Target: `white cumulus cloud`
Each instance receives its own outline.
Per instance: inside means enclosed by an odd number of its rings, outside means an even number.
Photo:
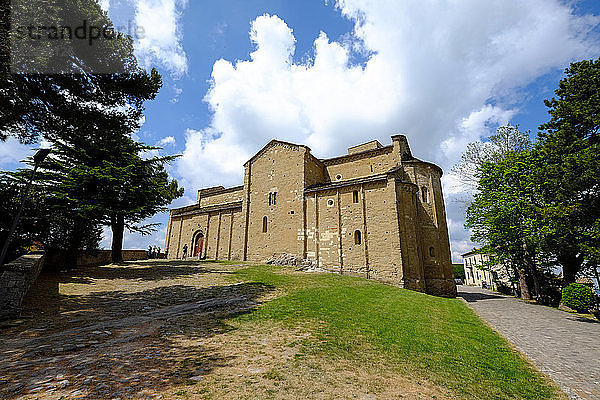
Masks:
[[[136,0],[135,7],[135,15],[134,19],[137,27],[141,28],[143,33],[137,38],[135,45],[136,53],[141,65],[148,67],[157,63],[164,67],[176,77],[184,75],[188,69],[187,56],[182,45],[183,36],[181,24],[182,13],[187,5],[187,0]]]
[[[167,136],[163,138],[158,142],[158,146],[164,146],[169,145],[174,146],[176,142],[175,138],[172,136]]]

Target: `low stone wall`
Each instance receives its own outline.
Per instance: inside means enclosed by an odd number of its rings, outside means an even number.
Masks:
[[[111,250],[99,250],[97,251],[90,251],[80,252],[77,258],[76,265],[71,265],[68,267],[96,266],[110,264],[111,262]],[[50,268],[59,269],[67,266],[66,258],[66,254],[62,252],[50,252],[46,258],[45,267]],[[144,260],[148,258],[146,250],[122,250],[123,261],[131,261]]]
[[[44,254],[29,254],[20,257],[4,266],[2,274],[0,276],[0,320],[4,320],[19,317],[21,312],[21,304],[31,285],[37,278],[44,264]]]

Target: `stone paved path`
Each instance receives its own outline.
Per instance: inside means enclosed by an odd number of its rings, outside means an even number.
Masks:
[[[600,322],[590,321],[573,314],[551,308],[528,303],[515,298],[503,296],[477,287],[459,286],[458,293],[477,314],[487,321],[531,360],[541,371],[553,378],[572,399],[600,400]]]

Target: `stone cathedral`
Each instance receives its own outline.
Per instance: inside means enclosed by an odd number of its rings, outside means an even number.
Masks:
[[[170,259],[183,258],[185,248],[187,257],[263,262],[281,255],[295,255],[333,272],[363,276],[410,289],[443,296],[456,296],[444,202],[441,184],[442,171],[440,167],[413,157],[405,135],[394,135],[391,145],[383,146],[376,140],[349,148],[347,155],[326,159],[315,158],[307,146],[273,140],[246,162],[243,185],[229,188],[220,186],[198,190],[197,204],[171,210],[166,241],[166,248]]]

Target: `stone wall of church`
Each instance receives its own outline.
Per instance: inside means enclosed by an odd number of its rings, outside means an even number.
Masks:
[[[187,243],[187,256],[199,256],[205,258],[232,260],[243,258],[243,236],[242,213],[240,209],[209,212],[181,217],[171,217],[166,245],[169,251],[167,255],[169,259],[179,259],[183,257],[183,248]],[[196,240],[201,233],[204,240]],[[197,255],[195,246],[199,246]]]
[[[389,184],[387,180],[382,180],[337,188],[312,192],[307,195],[307,229],[308,235],[307,258],[318,262],[319,266],[338,272],[361,275],[397,284],[402,284],[402,262],[399,250],[398,224],[396,219],[389,216],[396,214],[395,191],[394,183]]]
[[[394,155],[392,146],[388,146],[381,149],[351,155],[324,161],[329,179],[333,182],[341,180],[346,180],[380,174],[387,172],[396,165],[396,156]]]
[[[247,259],[251,261],[265,261],[281,254],[295,254],[302,255],[304,249],[302,236],[303,218],[303,201],[305,158],[306,148],[302,146],[279,144],[269,148],[259,157],[251,161],[246,167],[249,178],[249,201],[247,235]]]
[[[201,257],[212,259],[235,259],[263,262],[283,254],[292,254],[317,262],[320,266],[336,272],[359,275],[434,294],[455,295],[445,211],[439,167],[412,158],[405,136],[392,136],[392,146],[381,147],[376,143],[355,147],[351,155],[325,160],[316,159],[307,147],[274,140],[245,164],[244,186],[226,189],[218,186],[199,191],[198,204],[172,211],[167,234],[168,258],[182,258],[184,244],[188,246],[188,256],[194,256],[200,232],[203,236]]]

